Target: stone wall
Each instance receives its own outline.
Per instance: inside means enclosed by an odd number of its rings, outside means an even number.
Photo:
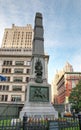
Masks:
[[[0,104],[0,117],[2,115],[6,116],[4,115],[11,115],[18,116],[20,111],[21,111],[21,110],[23,106],[22,104],[6,104],[2,103],[4,104]]]
[[[59,112],[59,113],[63,113],[65,110],[65,105],[63,104],[55,104],[53,105],[55,109],[55,110]]]

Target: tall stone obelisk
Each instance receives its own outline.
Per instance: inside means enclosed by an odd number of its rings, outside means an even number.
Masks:
[[[22,110],[20,113],[20,118],[22,118],[25,112],[27,116],[34,117],[53,117],[57,118],[58,117],[58,113],[51,104],[51,87],[49,83],[48,85],[47,79],[45,73],[45,62],[44,45],[44,39],[43,35],[44,33],[42,19],[42,14],[40,13],[36,13],[35,20],[34,33],[33,46],[32,55],[31,68],[31,72],[30,81],[27,85],[27,90],[26,101]]]

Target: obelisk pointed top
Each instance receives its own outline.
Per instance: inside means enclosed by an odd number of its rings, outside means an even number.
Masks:
[[[38,12],[37,11],[36,16],[41,17],[42,17],[42,13]]]
[[[43,26],[42,22],[43,24],[42,15],[41,13],[36,13],[35,19],[34,32],[33,46],[33,53],[32,51],[33,55],[39,55],[37,56],[41,55],[44,55],[44,40],[43,35],[44,33]]]

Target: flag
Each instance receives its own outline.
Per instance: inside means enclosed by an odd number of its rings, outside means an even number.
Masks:
[[[6,81],[6,77],[1,75],[0,76],[0,81]]]

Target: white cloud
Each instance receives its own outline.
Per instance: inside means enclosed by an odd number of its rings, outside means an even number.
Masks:
[[[72,58],[72,62],[71,60],[72,64],[72,65],[74,69],[74,71],[78,71],[81,72],[81,49],[79,50],[78,50]]]
[[[2,43],[2,40],[4,32],[4,28],[6,28],[8,26],[6,18],[3,14],[0,14],[0,47]]]
[[[61,46],[62,44],[58,42],[60,41],[54,41],[49,38],[50,39],[46,39],[45,42],[45,48],[51,49],[52,47],[52,49],[58,46]]]

